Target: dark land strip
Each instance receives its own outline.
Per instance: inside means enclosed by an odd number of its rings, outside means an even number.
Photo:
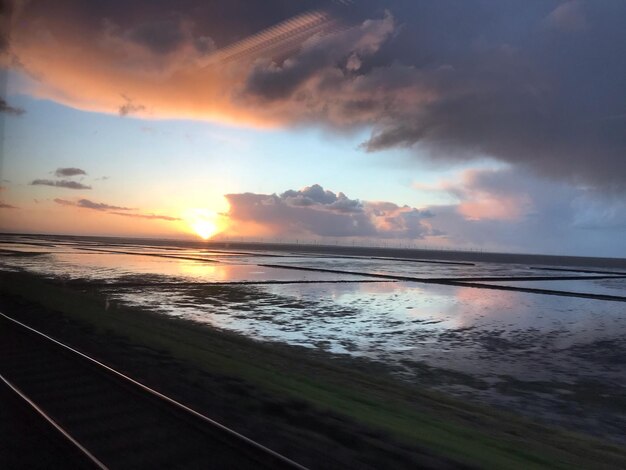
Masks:
[[[93,248],[77,247],[76,250],[90,251],[111,254],[119,254],[132,255],[145,256],[166,258],[187,260],[208,262],[211,263],[220,263],[220,261],[212,259],[196,257],[183,256],[179,256],[163,254],[142,253],[140,252],[124,251],[99,249]]]
[[[308,252],[304,251],[300,253],[292,253],[289,255],[273,255],[279,257],[304,257],[302,256],[320,258],[345,259],[370,260],[378,260],[393,261],[410,262],[430,264],[455,265],[468,266],[475,266],[475,263],[456,261],[451,261],[433,260],[412,258],[390,257],[375,256],[355,255],[327,254],[316,252]]]
[[[258,252],[223,250],[219,250],[209,249],[205,247],[172,247],[148,245],[126,244],[99,244],[95,243],[91,246],[121,247],[126,248],[149,248],[166,251],[179,251],[182,249],[186,249],[205,250],[209,254],[219,254],[223,253],[261,257],[275,257],[279,258],[290,257],[290,255],[284,254],[274,254]]]
[[[157,281],[153,282],[104,282],[75,280],[61,281],[51,280],[51,282],[61,285],[69,285],[77,287],[117,288],[138,287],[191,287],[214,286],[261,285],[278,285],[301,284],[345,284],[356,283],[360,284],[367,283],[380,283],[397,282],[392,280],[293,280],[243,281],[213,282],[161,282]]]
[[[470,282],[456,282],[450,284],[452,285],[465,286],[475,288],[482,288],[498,290],[514,291],[538,294],[571,297],[585,298],[590,299],[621,302],[626,302],[626,296],[617,296],[602,294],[579,293],[575,292],[555,290],[534,288],[529,288],[476,283]]]
[[[459,282],[473,282],[496,281],[506,282],[511,281],[549,281],[572,280],[593,280],[616,279],[626,279],[626,275],[579,275],[577,276],[481,276],[473,277],[451,278],[427,278],[427,279],[438,282],[452,281]]]
[[[626,272],[609,271],[597,270],[593,270],[570,268],[571,269],[559,268],[537,267],[530,266],[529,269],[534,269],[546,271],[567,272],[577,272],[597,274],[603,274],[621,276],[626,276]]]
[[[483,284],[473,281],[482,279],[480,278],[449,279],[443,278],[419,278],[387,274],[378,274],[320,268],[314,268],[288,265],[260,264],[257,266],[309,271],[326,272],[330,273],[370,277],[393,280],[445,285],[513,291],[525,292],[539,294],[586,298],[600,300],[604,300],[626,302],[626,296],[616,296],[600,294],[592,294],[534,288],[529,288],[488,284]],[[518,280],[520,279],[503,277],[496,279],[501,281]],[[559,280],[561,279],[552,277],[548,280]],[[609,278],[614,278],[619,276],[609,276]]]
[[[475,266],[475,263],[468,262],[452,261],[431,260],[419,259],[404,258],[384,257],[380,257],[372,256],[367,259],[380,260],[396,261],[411,262],[433,264],[452,265],[471,266]]]
[[[23,251],[3,249],[0,249],[0,256],[24,257],[29,257],[42,255],[47,254],[51,253],[49,252],[43,252]]]
[[[31,245],[32,246],[54,247],[55,245],[56,244],[50,243],[36,242],[20,240],[12,240],[0,239],[0,243],[11,244]]]
[[[618,258],[601,258],[577,256],[565,256],[534,254],[506,253],[451,250],[435,250],[410,248],[371,247],[320,245],[290,244],[267,243],[221,242],[207,242],[204,247],[220,247],[244,249],[260,249],[276,251],[300,252],[378,257],[427,259],[460,262],[482,262],[516,264],[533,264],[553,266],[578,266],[626,268],[626,259]]]

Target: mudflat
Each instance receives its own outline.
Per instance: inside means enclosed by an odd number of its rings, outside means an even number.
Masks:
[[[565,468],[603,465],[607,468],[623,468],[626,464],[626,453],[618,447],[592,438],[544,426],[502,411],[470,404],[395,379],[384,366],[373,362],[280,343],[255,341],[244,336],[187,320],[160,315],[145,309],[110,303],[95,286],[65,284],[26,272],[2,272],[0,276],[0,308],[5,312],[103,361],[311,468],[408,468],[417,466],[436,468],[472,466],[494,468]]]

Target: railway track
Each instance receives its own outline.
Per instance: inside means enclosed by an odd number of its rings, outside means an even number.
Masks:
[[[96,468],[127,468],[140,469],[169,468],[304,469],[300,465],[214,421],[209,418],[58,341],[0,312],[0,386],[9,388],[39,414]]]

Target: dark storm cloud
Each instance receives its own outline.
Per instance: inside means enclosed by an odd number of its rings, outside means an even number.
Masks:
[[[13,2],[9,0],[0,0],[0,55],[4,53],[9,47],[10,20],[13,13],[14,7]]]
[[[129,211],[134,209],[124,207],[116,206],[103,203],[99,203],[86,199],[80,199],[77,201],[73,201],[57,198],[53,200],[58,204],[68,206],[74,206],[83,208],[96,210],[103,211],[113,210],[118,211]]]
[[[146,47],[155,53],[164,54],[174,51],[183,41],[185,37],[179,20],[175,19],[164,19],[166,20],[154,21],[140,24],[127,32],[127,37],[133,41]]]
[[[34,185],[40,185],[56,187],[78,190],[87,190],[92,189],[91,186],[85,185],[81,183],[75,181],[67,180],[59,180],[39,179],[35,179],[29,184]]]
[[[83,170],[79,168],[73,167],[70,167],[66,168],[58,168],[55,172],[55,176],[60,177],[69,177],[81,175],[86,175],[87,173]]]
[[[362,148],[372,152],[397,147],[419,148],[440,160],[466,160],[485,154],[513,164],[531,167],[540,173],[554,177],[577,180],[624,189],[626,185],[626,53],[626,2],[587,2],[575,0],[567,2],[468,1],[464,2],[384,2],[393,18],[393,33],[383,28],[380,18],[362,24],[360,28],[342,32],[303,50],[283,63],[256,64],[249,74],[245,94],[269,105],[280,102],[298,119],[326,121],[338,126],[371,125],[374,131]],[[373,15],[383,3],[365,2]],[[366,39],[375,46],[368,50],[357,46]],[[367,15],[365,4],[358,9]]]
[[[93,32],[100,31],[104,25],[107,29],[114,28],[116,32],[158,53],[167,53],[179,46],[186,33],[190,22],[194,31],[202,32],[198,37],[208,34],[221,47],[229,44],[285,19],[305,11],[330,5],[331,1],[305,0],[294,2],[286,2],[282,0],[268,0],[261,2],[246,0],[142,0],[130,2],[126,0],[109,0],[105,2],[77,0],[55,0],[53,7],[45,0],[30,0],[26,6],[26,13],[34,17],[44,15],[49,17],[62,18],[71,23],[71,27]],[[9,0],[9,5],[15,3]]]
[[[319,125],[335,131],[372,130],[361,148],[372,152],[395,148],[413,148],[417,159],[426,154],[438,162],[462,162],[487,156],[555,178],[624,191],[626,180],[626,2],[581,0],[529,2],[514,0],[414,0],[363,0],[358,2],[215,0],[83,2],[78,0],[32,1],[23,8],[24,27],[14,31],[12,45],[27,70],[52,83],[40,92],[67,103],[125,115],[150,110],[151,117],[216,119],[245,124]],[[277,30],[266,40],[257,36],[237,61],[207,65],[201,57],[303,13],[317,9],[334,18],[328,34],[309,37],[273,50],[266,41],[282,41]],[[81,47],[75,59],[62,55],[63,45]],[[53,36],[61,46],[53,49],[36,34]],[[120,104],[119,95],[133,96]],[[289,30],[296,39],[297,28]]]
[[[7,103],[3,98],[0,98],[0,113],[3,113],[15,116],[19,116],[25,113],[25,110],[21,108],[12,106]]]
[[[374,202],[349,199],[345,194],[325,190],[319,185],[314,185],[298,191],[289,190],[279,195],[257,194],[252,193],[230,194],[225,196],[230,205],[229,219],[236,222],[252,222],[262,226],[275,234],[300,234],[327,237],[372,237],[417,239],[433,233],[425,220],[431,217],[431,213],[388,202]]]

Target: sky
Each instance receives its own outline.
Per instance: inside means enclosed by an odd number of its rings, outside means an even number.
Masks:
[[[0,231],[15,232],[200,239],[210,238],[390,245],[601,256],[626,257],[626,3],[621,0],[587,1],[439,0],[300,0],[247,0],[31,1],[0,0]]]

